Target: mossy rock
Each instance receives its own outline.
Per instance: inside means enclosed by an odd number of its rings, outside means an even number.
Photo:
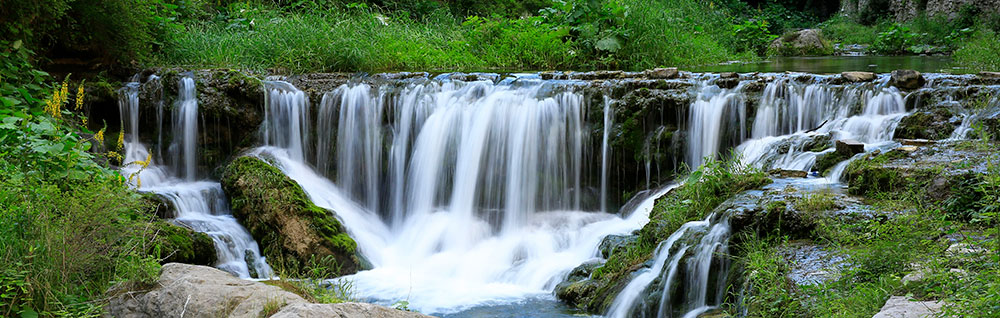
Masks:
[[[194,231],[185,227],[176,225],[164,220],[156,220],[151,224],[155,232],[155,239],[148,252],[152,256],[160,258],[162,264],[171,263],[181,263],[212,266],[217,262],[217,254],[214,242],[207,234]]]
[[[229,199],[234,215],[261,245],[264,255],[272,266],[288,275],[298,275],[308,267],[323,266],[337,275],[352,274],[362,269],[364,262],[357,254],[356,243],[348,234],[334,214],[313,204],[299,185],[276,168],[256,157],[239,157],[226,167],[221,183]]]
[[[947,108],[937,108],[931,111],[916,112],[901,119],[895,131],[895,138],[912,139],[923,139],[938,140],[948,138],[955,129],[957,125],[950,121],[952,114]]]
[[[828,152],[818,156],[812,170],[820,172],[824,176],[836,165],[841,162],[850,158],[850,157],[846,155],[841,152],[833,151]]]

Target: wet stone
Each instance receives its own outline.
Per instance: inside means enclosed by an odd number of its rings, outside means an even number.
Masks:
[[[845,155],[852,156],[856,154],[864,152],[864,144],[858,141],[851,139],[847,139],[843,140],[836,140],[836,151],[840,153]]]
[[[868,82],[873,81],[876,77],[874,73],[870,72],[859,72],[855,71],[853,72],[845,72],[841,73],[842,79],[848,82]]]

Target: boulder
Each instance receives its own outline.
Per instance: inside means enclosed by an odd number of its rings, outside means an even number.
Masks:
[[[870,72],[850,71],[852,72],[842,72],[841,75],[842,79],[848,82],[868,82],[873,81],[876,77],[874,73]]]
[[[339,275],[355,273],[363,268],[365,263],[356,252],[356,243],[348,234],[333,212],[318,207],[311,202],[300,186],[277,169],[259,158],[245,156],[234,160],[225,170],[221,182],[230,202],[234,217],[241,222],[261,245],[262,250],[270,263],[293,271],[311,262],[328,260],[331,255],[337,264],[319,264],[333,268],[340,268]]]
[[[892,296],[886,302],[880,311],[873,316],[873,318],[929,318],[934,317],[941,311],[943,304],[938,301],[910,301],[904,296]]]
[[[657,68],[650,70],[645,70],[644,74],[647,78],[654,79],[670,79],[677,78],[679,74],[678,68],[672,67],[670,68]]]
[[[221,270],[205,266],[170,263],[162,267],[159,280],[152,288],[143,290],[127,290],[125,285],[114,286],[109,292],[109,302],[105,308],[107,317],[143,318],[148,317],[203,317],[207,318],[224,317],[263,317],[273,313],[274,317],[427,317],[417,313],[401,311],[369,304],[346,303],[336,304],[312,304],[296,294],[275,286],[249,280],[240,279]]]
[[[214,265],[217,260],[217,254],[214,242],[207,234],[194,231],[188,228],[174,224],[164,220],[156,220],[150,224],[155,230],[153,244],[149,245],[149,254],[160,259],[164,263],[171,263],[175,262],[202,265]]]
[[[769,49],[777,54],[788,56],[829,55],[833,53],[833,46],[823,38],[821,29],[804,29],[794,32],[788,33],[776,39],[770,44]]]
[[[911,90],[919,88],[923,86],[926,81],[919,71],[911,70],[895,70],[891,72],[890,85],[906,90]]]
[[[624,247],[630,244],[635,244],[638,240],[638,235],[607,235],[601,242],[599,246],[599,250],[603,258],[607,259],[610,255],[619,250],[624,250]]]
[[[112,295],[105,309],[108,317],[130,318],[155,317],[258,317],[268,302],[277,302],[286,304],[305,303],[303,298],[274,286],[248,280],[243,280],[221,270],[205,266],[170,263],[162,267],[159,280],[151,290],[135,291],[121,290],[121,285],[108,292]]]
[[[942,107],[938,107],[927,111],[917,111],[902,118],[897,126],[894,134],[896,138],[907,139],[912,139],[937,140],[949,138],[957,126],[957,122],[951,120],[953,116],[952,112],[948,108]]]
[[[846,139],[842,140],[836,140],[836,151],[841,154],[849,157],[859,153],[864,153],[864,144],[858,141],[851,139]]]
[[[739,78],[739,74],[734,72],[722,72],[724,73],[720,73],[720,78],[730,79],[731,78]]]

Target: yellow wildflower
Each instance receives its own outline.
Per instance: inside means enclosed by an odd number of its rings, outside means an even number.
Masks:
[[[104,135],[106,128],[107,127],[104,127],[96,133],[94,137],[95,139],[96,140],[103,145],[104,141]]]
[[[60,96],[60,98],[59,102],[60,106],[65,103],[68,99],[68,81],[64,81],[62,84],[59,96]]]
[[[78,89],[76,96],[76,105],[75,110],[79,110],[82,108],[84,100],[84,88],[83,84],[81,84]]]
[[[143,161],[140,162],[140,166],[141,165],[143,169],[147,168],[148,166],[151,162],[152,157],[150,152],[148,155],[147,153],[147,158]]]
[[[119,150],[124,149],[124,137],[125,133],[124,130],[122,130],[119,135],[119,137],[117,143],[117,149]]]
[[[82,125],[86,127],[88,123],[88,118],[86,117],[82,117]]]

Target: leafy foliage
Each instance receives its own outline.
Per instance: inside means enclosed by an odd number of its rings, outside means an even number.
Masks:
[[[0,225],[0,264],[6,264],[0,272],[0,316],[99,316],[104,292],[113,284],[124,283],[138,286],[154,282],[159,270],[158,259],[147,253],[157,250],[156,231],[148,225],[156,218],[139,195],[128,188],[123,177],[97,162],[105,157],[88,152],[100,134],[90,135],[78,127],[85,119],[68,111],[83,106],[82,89],[78,89],[75,98],[70,99],[68,83],[52,86],[45,83],[50,80],[48,74],[34,69],[28,61],[31,52],[16,41],[0,52],[4,57],[0,86],[0,169]]]

